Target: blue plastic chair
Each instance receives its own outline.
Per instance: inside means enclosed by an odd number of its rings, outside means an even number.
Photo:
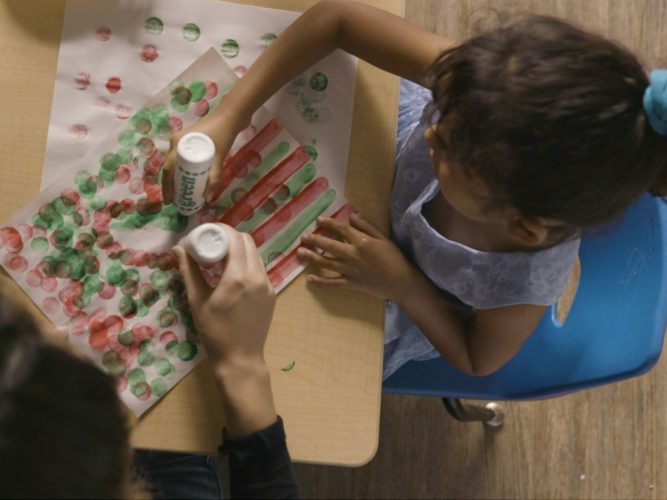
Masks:
[[[636,202],[620,219],[609,225],[594,229],[582,239],[580,251],[581,273],[579,286],[569,316],[562,326],[556,318],[556,307],[552,306],[515,358],[495,373],[482,377],[464,375],[441,358],[424,362],[409,362],[384,382],[383,392],[392,393],[441,397],[450,414],[460,420],[481,420],[496,426],[503,420],[498,405],[487,405],[488,409],[464,404],[461,399],[496,400],[520,400],[545,399],[641,375],[650,370],[656,363],[661,352],[667,323],[667,205],[664,200],[646,195]]]

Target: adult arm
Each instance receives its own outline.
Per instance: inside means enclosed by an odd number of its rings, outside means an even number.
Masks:
[[[170,153],[166,159],[163,178],[163,192],[166,203],[173,201],[173,172],[175,157],[175,145],[183,134],[194,131],[205,133],[213,139],[216,145],[216,154],[206,190],[206,199],[210,202],[217,198],[222,161],[238,133],[248,124],[253,113],[278,90],[313,64],[337,49],[342,49],[382,69],[422,84],[428,66],[444,50],[452,44],[450,40],[426,31],[402,18],[359,2],[324,0],[306,11],[289,26],[258,58],[243,77],[225,97],[218,108],[196,124],[172,136]]]
[[[232,495],[243,498],[293,498],[298,496],[298,490],[286,444],[282,421],[276,413],[271,386],[269,370],[265,362],[263,351],[275,303],[275,295],[252,238],[247,233],[239,233],[228,226],[224,226],[229,236],[229,248],[220,282],[212,289],[204,279],[197,265],[180,246],[174,248],[184,280],[195,325],[207,352],[226,419],[221,452],[230,456],[230,479]]]

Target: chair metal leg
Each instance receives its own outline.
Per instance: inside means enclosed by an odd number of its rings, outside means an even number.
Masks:
[[[461,400],[457,398],[442,398],[443,404],[450,415],[457,420],[465,422],[476,421],[480,421],[487,425],[494,427],[502,426],[504,414],[500,405],[496,403],[489,403],[484,406],[466,404]]]

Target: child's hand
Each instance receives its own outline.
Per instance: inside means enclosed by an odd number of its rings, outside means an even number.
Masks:
[[[324,236],[311,234],[302,236],[302,242],[308,246],[318,248],[324,251],[326,255],[321,255],[311,250],[304,248],[299,249],[298,255],[301,260],[315,266],[318,271],[332,271],[340,276],[334,277],[326,277],[316,274],[309,274],[307,279],[311,283],[350,288],[378,297],[398,302],[408,289],[418,271],[408,262],[397,246],[372,224],[353,214],[350,219],[350,225],[342,223],[330,218],[318,219],[319,226],[327,230],[343,241]]]
[[[210,137],[215,145],[215,153],[204,196],[208,203],[214,201],[218,194],[218,186],[222,171],[222,164],[236,137],[242,127],[238,125],[239,120],[233,111],[227,111],[221,102],[220,108],[216,109],[214,113],[172,135],[170,139],[170,149],[163,166],[162,189],[164,203],[168,204],[174,202],[174,172],[177,153],[176,148],[179,140],[187,133],[196,132],[202,133]]]
[[[197,330],[203,341],[212,364],[264,364],[263,351],[275,304],[275,295],[266,273],[264,265],[253,241],[249,234],[237,232],[228,226],[224,226],[230,238],[228,255],[224,263],[224,269],[219,284],[213,289],[205,281],[198,266],[181,247],[173,247],[178,260],[179,268],[184,277],[188,300]]]

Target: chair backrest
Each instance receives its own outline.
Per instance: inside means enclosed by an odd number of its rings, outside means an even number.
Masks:
[[[661,352],[667,321],[667,205],[663,200],[646,195],[637,202],[615,223],[592,231],[583,238],[580,251],[581,273],[579,287],[567,320],[561,326],[557,320],[554,305],[548,310],[537,329],[526,342],[516,357],[495,373],[484,377],[473,377],[462,374],[442,359],[408,363],[384,382],[384,392],[459,398],[504,400],[548,398],[640,375],[652,368]]]

